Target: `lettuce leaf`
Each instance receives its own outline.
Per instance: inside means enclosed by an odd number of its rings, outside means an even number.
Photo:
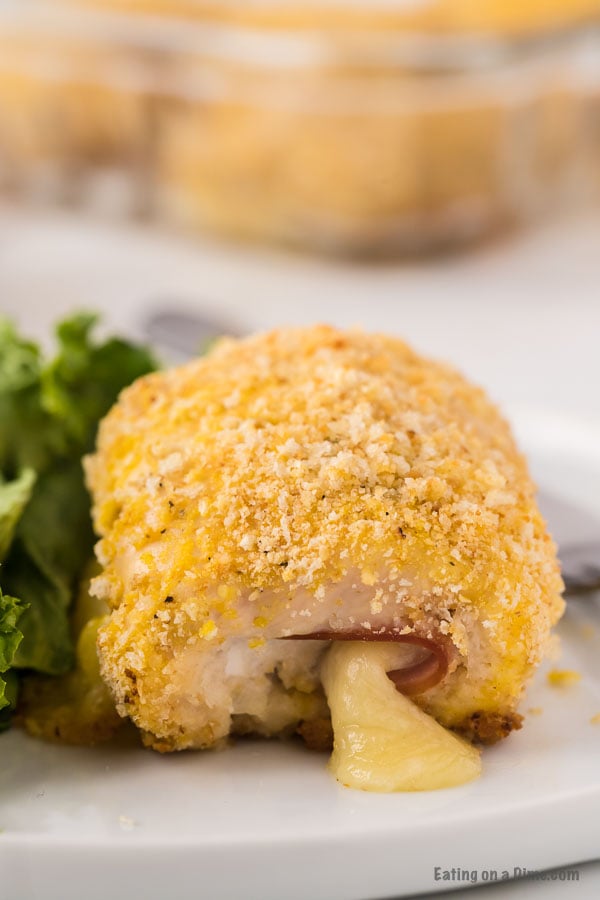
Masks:
[[[61,433],[72,457],[91,449],[99,420],[108,412],[121,390],[140,376],[155,368],[155,362],[147,349],[115,338],[98,345],[92,343],[90,335],[97,321],[97,315],[81,314],[59,324],[56,331],[61,352],[41,373],[41,407],[60,427]]]
[[[138,377],[154,369],[157,365],[148,350],[115,338],[102,343],[95,343],[91,336],[98,317],[90,314],[78,314],[57,325],[58,352],[54,360],[45,363],[38,347],[21,337],[9,321],[0,318],[0,471],[5,479],[16,478],[25,467],[40,473],[60,459],[75,459],[92,448],[98,423],[114,403],[120,391]]]
[[[72,667],[73,655],[68,618],[74,585],[91,554],[94,539],[90,518],[90,501],[84,485],[80,460],[59,464],[41,475],[16,530],[13,550],[7,562],[2,578],[7,590],[25,600],[28,606],[21,623],[24,639],[15,657],[15,666],[31,668],[50,674],[60,674]]]
[[[99,343],[92,338],[97,317],[81,313],[57,325],[58,353],[48,362],[38,347],[22,337],[11,323],[0,318],[0,605],[0,708],[14,703],[18,686],[15,677],[19,670],[31,669],[49,674],[62,674],[73,665],[74,653],[69,622],[69,611],[80,574],[92,553],[94,538],[90,521],[90,502],[85,486],[80,457],[93,448],[98,423],[114,403],[121,389],[156,367],[148,350],[115,338]],[[7,711],[0,712],[0,727]]]
[[[0,483],[0,563],[5,559],[11,547],[17,525],[30,498],[36,477],[34,471],[26,468],[17,479],[7,483]]]
[[[14,705],[16,698],[16,686],[14,678],[8,671],[12,665],[15,654],[23,636],[18,626],[19,621],[24,609],[24,603],[12,597],[3,594],[0,588],[0,674],[0,710]],[[4,674],[8,672],[8,677]]]
[[[42,403],[41,378],[43,365],[39,348],[20,337],[10,321],[0,318],[0,472],[5,480],[16,479],[23,469],[29,468],[37,472],[46,467],[52,459],[66,452],[62,430],[52,416],[45,412]]]

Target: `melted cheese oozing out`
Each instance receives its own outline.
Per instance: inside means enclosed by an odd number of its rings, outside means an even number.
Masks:
[[[332,645],[323,663],[321,674],[331,713],[334,736],[334,747],[330,767],[338,781],[351,788],[382,792],[432,790],[460,785],[479,777],[481,770],[480,751],[446,729],[399,692],[386,673],[403,666],[413,650],[402,645],[362,642],[337,642]]]

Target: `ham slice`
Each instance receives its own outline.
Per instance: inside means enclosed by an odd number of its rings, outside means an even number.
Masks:
[[[323,630],[306,634],[289,635],[288,640],[356,641],[398,643],[410,644],[423,649],[425,654],[419,654],[415,660],[405,667],[393,670],[387,673],[399,692],[407,696],[412,696],[423,693],[437,685],[446,675],[449,662],[447,649],[443,640],[434,640],[414,634],[401,634],[391,631],[372,632],[366,629],[354,629],[342,631]]]

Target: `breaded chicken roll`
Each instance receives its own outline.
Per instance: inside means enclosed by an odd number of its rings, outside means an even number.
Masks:
[[[422,358],[398,339],[320,326],[276,331],[239,341],[222,340],[209,355],[176,369],[146,376],[127,389],[101,425],[96,453],[85,461],[103,572],[94,582],[95,593],[108,601],[113,611],[99,635],[100,668],[121,713],[135,721],[148,745],[162,751],[212,747],[232,734],[286,735],[298,731],[315,747],[330,744],[333,721],[337,775],[344,783],[379,790],[444,786],[473,778],[479,769],[471,746],[447,729],[482,743],[493,743],[521,725],[517,707],[526,684],[547,648],[551,628],[564,609],[555,548],[535,503],[534,488],[508,426],[484,394],[448,366]]]

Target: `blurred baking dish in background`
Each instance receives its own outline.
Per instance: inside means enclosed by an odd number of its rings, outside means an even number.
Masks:
[[[129,212],[145,212],[177,224],[320,250],[369,255],[393,255],[446,248],[562,207],[586,203],[600,195],[600,0],[531,0],[517,4],[468,0],[297,3],[125,0],[68,2],[23,0],[0,7],[0,168],[4,189],[86,202],[112,186],[110,196]]]
[[[538,33],[598,19],[600,8],[599,0],[374,0],[261,0],[61,0],[75,6],[108,8],[131,13],[150,13],[176,15],[265,27],[322,28],[373,30],[387,29],[447,33],[489,33],[522,34],[533,31]]]

